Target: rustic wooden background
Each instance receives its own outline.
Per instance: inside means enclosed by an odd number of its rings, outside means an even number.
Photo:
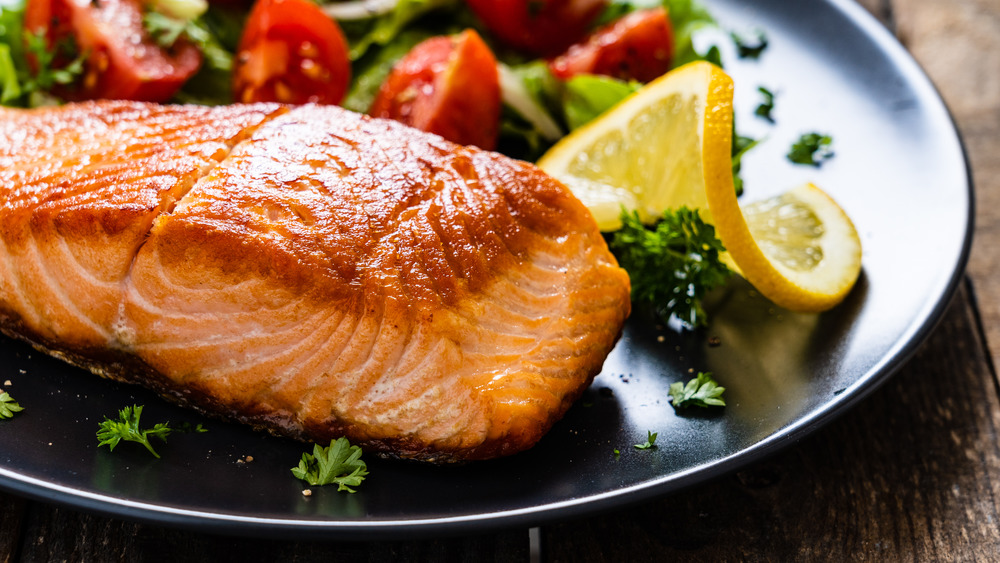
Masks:
[[[602,516],[541,528],[541,559],[549,561],[660,560],[711,561],[975,561],[1000,560],[1000,386],[994,366],[1000,354],[1000,116],[1000,0],[865,0],[861,2],[906,45],[934,80],[953,113],[967,145],[978,196],[976,236],[967,277],[938,329],[908,364],[890,382],[846,416],[787,451],[730,476],[649,503]],[[0,494],[0,561],[192,561],[249,560],[313,561],[528,560],[531,554],[527,529],[480,537],[403,542],[355,543],[290,542],[220,537],[93,516]]]

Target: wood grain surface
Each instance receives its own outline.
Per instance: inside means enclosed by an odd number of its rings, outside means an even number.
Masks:
[[[800,443],[771,458],[729,476],[651,502],[600,516],[541,528],[541,559],[549,561],[1000,561],[1000,384],[993,366],[1000,355],[1000,143],[1000,0],[865,0],[860,2],[893,31],[925,68],[949,105],[967,146],[975,180],[977,201],[976,235],[967,278],[939,327],[895,377],[846,415]],[[485,536],[405,542],[335,543],[234,539],[95,516],[0,494],[0,562],[17,561],[397,561],[525,561],[531,557],[526,529]]]

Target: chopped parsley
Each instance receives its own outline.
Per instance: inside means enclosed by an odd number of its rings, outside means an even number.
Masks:
[[[810,165],[818,167],[826,160],[832,157],[834,153],[831,150],[832,140],[830,136],[813,132],[802,135],[793,145],[786,157],[791,161],[798,164]]]
[[[768,46],[768,40],[766,34],[761,29],[757,29],[750,33],[742,35],[732,31],[730,35],[737,49],[738,56],[742,59],[757,59]]]
[[[712,406],[726,406],[722,395],[726,388],[720,386],[712,378],[711,372],[699,372],[696,377],[685,384],[681,382],[671,384],[669,394],[672,403],[675,408],[686,408],[692,406],[697,406],[705,408]]]
[[[330,442],[330,446],[325,447],[315,444],[312,454],[304,453],[297,467],[291,469],[294,476],[314,486],[332,484],[338,484],[338,491],[356,492],[351,487],[358,487],[368,474],[366,463],[360,459],[363,450],[358,446],[352,446],[347,438],[342,437]]]
[[[13,417],[15,413],[25,410],[5,391],[1,391],[0,394],[0,419],[9,419]]]
[[[155,458],[160,458],[159,454],[155,451],[150,441],[150,437],[155,437],[165,442],[170,434],[176,432],[187,432],[200,433],[208,431],[200,424],[194,425],[186,424],[176,428],[171,428],[168,423],[158,423],[151,428],[143,430],[139,427],[143,406],[138,405],[124,407],[119,413],[117,421],[106,418],[99,425],[97,436],[100,446],[107,445],[111,451],[122,441],[136,442],[143,445]]]
[[[642,225],[637,212],[622,212],[622,228],[614,233],[609,245],[621,264],[628,272],[632,282],[632,301],[651,306],[660,314],[666,317],[672,316],[692,327],[705,325],[708,319],[700,301],[707,292],[725,283],[732,273],[719,257],[724,248],[715,233],[715,228],[701,219],[698,211],[683,207],[677,210],[667,211],[652,229]]]
[[[771,123],[775,123],[772,113],[774,109],[774,102],[775,96],[773,92],[763,87],[758,87],[758,92],[762,95],[763,101],[755,108],[755,115],[762,118]]]

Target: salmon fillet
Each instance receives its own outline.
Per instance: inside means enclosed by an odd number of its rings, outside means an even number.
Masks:
[[[180,403],[290,437],[323,443],[340,436],[382,455],[442,462],[492,458],[528,449],[556,422],[599,372],[629,313],[629,280],[608,250],[589,212],[559,183],[529,164],[451,142],[398,124],[324,106],[239,105],[213,108],[120,102],[91,102],[54,108],[0,111],[0,327],[5,333],[108,378],[143,384]]]

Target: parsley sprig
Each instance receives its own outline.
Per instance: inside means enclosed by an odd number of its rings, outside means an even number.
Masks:
[[[793,145],[786,157],[794,163],[814,166],[819,167],[822,162],[833,156],[832,147],[832,137],[828,135],[813,132],[802,135]]]
[[[696,377],[686,383],[676,382],[670,385],[669,395],[674,408],[686,408],[692,406],[697,406],[706,408],[712,406],[726,406],[722,395],[726,388],[720,386],[712,378],[711,372],[699,372]]]
[[[634,302],[652,306],[663,316],[673,316],[690,326],[702,326],[708,322],[701,301],[707,292],[725,283],[731,275],[731,271],[721,261],[718,255],[725,250],[716,235],[713,226],[704,222],[697,211],[683,207],[677,210],[666,212],[654,228],[645,228],[636,212],[622,212],[623,227],[613,235],[610,247],[629,274],[632,284],[632,298]]]
[[[155,458],[160,458],[159,454],[155,451],[150,441],[150,437],[155,437],[165,442],[170,434],[176,432],[194,432],[199,433],[208,431],[199,424],[194,426],[187,425],[177,428],[171,428],[168,423],[157,423],[151,428],[143,430],[139,428],[143,406],[139,405],[127,406],[119,411],[118,419],[114,420],[107,418],[99,424],[97,435],[99,446],[107,445],[111,451],[122,441],[128,441],[142,444]]]
[[[0,394],[0,419],[9,419],[13,417],[15,413],[25,410],[5,391],[1,391]]]
[[[338,484],[338,491],[356,492],[351,487],[358,487],[368,474],[366,463],[360,459],[363,450],[358,446],[352,446],[347,438],[342,437],[330,442],[330,446],[325,447],[315,444],[312,454],[304,453],[297,467],[291,469],[294,476],[314,486],[333,484]]]

